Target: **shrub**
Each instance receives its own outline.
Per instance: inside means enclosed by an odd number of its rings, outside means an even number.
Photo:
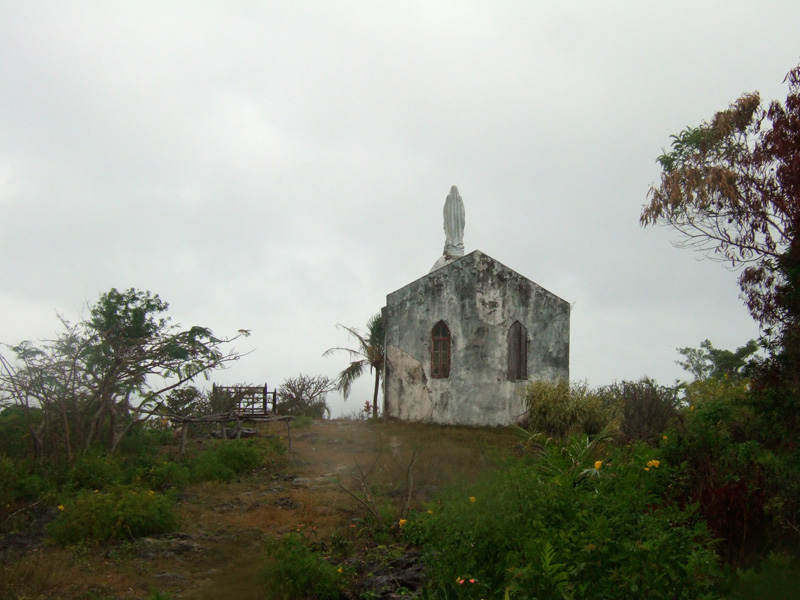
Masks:
[[[249,472],[264,464],[266,456],[274,456],[277,446],[272,442],[266,442],[268,448],[259,447],[255,441],[247,440],[230,440],[221,442],[214,447],[202,452],[192,461],[191,468],[192,478],[196,481],[212,480],[216,481],[229,482],[236,476]]]
[[[122,470],[116,458],[101,451],[93,451],[82,455],[75,462],[68,475],[69,482],[76,490],[85,489],[93,490],[105,488],[121,481],[122,477]]]
[[[681,403],[677,388],[661,386],[648,378],[637,382],[624,381],[598,389],[597,393],[606,399],[608,403],[621,407],[622,415],[621,433],[628,441],[643,441],[656,445],[662,433],[670,427],[678,416]]]
[[[552,444],[538,460],[515,460],[469,489],[463,489],[410,520],[403,530],[409,541],[421,545],[431,579],[432,592],[447,597],[502,597],[507,593],[509,598],[580,598],[587,599],[619,597],[620,590],[626,590],[626,598],[699,598],[710,591],[717,573],[713,541],[694,504],[684,508],[664,503],[660,498],[675,476],[675,469],[658,458],[655,450],[646,446],[606,449],[607,455],[600,459],[583,452],[572,453]],[[573,439],[570,446],[588,449],[590,442]],[[577,455],[592,463],[584,466],[574,460]]]
[[[339,570],[309,548],[300,534],[291,533],[280,538],[267,540],[264,565],[261,570],[262,578],[266,585],[267,597],[271,600],[293,600],[305,598],[320,600],[340,597],[342,577]]]
[[[59,516],[48,525],[48,532],[56,543],[63,545],[99,543],[114,540],[129,540],[143,536],[171,532],[177,525],[177,518],[173,508],[174,503],[172,497],[141,488],[119,484],[104,492],[87,490],[82,491],[59,507]]]
[[[304,416],[319,419],[331,414],[326,399],[328,393],[335,388],[335,383],[326,376],[310,376],[302,374],[296,377],[287,378],[277,389],[278,398],[277,413],[283,415]]]
[[[615,407],[607,402],[600,396],[592,392],[585,381],[580,382],[536,380],[529,383],[525,388],[524,397],[529,412],[530,429],[562,441],[572,434],[585,433],[592,434],[598,432],[615,417]]]
[[[137,478],[137,482],[144,487],[158,491],[165,491],[172,488],[178,488],[187,484],[190,480],[190,471],[186,466],[171,461],[163,460],[141,470],[140,471]]]
[[[750,390],[747,382],[727,380],[723,378],[692,383],[688,388],[686,398],[691,405],[684,410],[684,426],[670,433],[661,450],[666,461],[687,465],[681,477],[674,482],[674,495],[684,501],[699,502],[701,511],[716,537],[720,539],[719,552],[727,561],[737,564],[748,564],[769,549],[796,548],[800,521],[800,453],[794,450],[772,449],[766,445],[768,438],[762,435],[761,422],[751,405],[752,395],[761,393]]]
[[[27,423],[24,408],[20,406],[9,406],[0,410],[0,455],[5,455],[18,459],[30,455],[31,443],[31,435]],[[33,419],[38,422],[41,418],[39,412],[35,409],[30,409]]]
[[[737,570],[730,582],[731,587],[730,598],[737,600],[793,600],[797,598],[797,593],[800,588],[800,560],[795,556],[772,553],[760,564],[758,569]]]
[[[41,477],[28,471],[27,466],[24,461],[16,461],[9,457],[0,454],[0,532],[11,530],[23,524],[27,519],[28,515],[20,513],[19,509],[26,503],[30,503],[46,493],[48,486]]]

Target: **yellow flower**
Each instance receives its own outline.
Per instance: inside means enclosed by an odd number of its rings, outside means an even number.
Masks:
[[[690,405],[689,408],[689,410],[694,410],[694,406],[692,405]]]
[[[400,519],[398,523],[401,528],[407,523],[407,519]]]
[[[601,468],[603,460],[597,460],[596,462],[595,460],[594,466],[595,470],[599,470]]]
[[[343,568],[340,566],[337,570],[338,573],[342,573],[343,572]]]
[[[154,495],[154,491],[153,490],[149,490],[148,493],[148,495],[152,495],[150,496]]]
[[[644,469],[645,471],[649,471],[650,470],[649,467],[645,467]]]
[[[476,497],[472,496],[469,499],[470,503],[475,503],[476,501]]]
[[[668,441],[668,437],[667,435],[663,435],[662,438],[663,441]]]
[[[647,467],[651,467],[658,468],[660,464],[660,461],[656,460],[651,460],[647,462]]]
[[[434,514],[434,511],[432,510],[428,510],[427,513],[430,514]]]
[[[58,505],[58,510],[62,511],[64,510],[64,506],[62,505]]]

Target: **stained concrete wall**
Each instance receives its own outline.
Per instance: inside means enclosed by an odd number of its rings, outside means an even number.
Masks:
[[[479,251],[475,251],[388,295],[384,315],[387,365],[385,385],[385,415],[405,420],[474,425],[502,425],[512,423],[525,411],[521,393],[526,381],[510,381],[507,376],[508,355],[507,334],[513,323],[518,320],[527,330],[527,370],[529,378],[569,378],[569,335],[570,307],[568,303],[524,277]],[[451,365],[449,378],[435,379],[431,377],[431,331],[438,320],[444,320],[451,332]]]

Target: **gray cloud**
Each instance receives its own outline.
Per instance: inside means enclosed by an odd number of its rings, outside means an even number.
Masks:
[[[654,160],[673,132],[709,117],[745,91],[760,90],[765,98],[785,98],[784,74],[796,63],[800,6],[789,2],[715,4],[617,2],[591,8],[584,3],[410,3],[403,6],[380,3],[269,2],[114,3],[79,3],[5,3],[0,9],[0,240],[0,341],[48,336],[56,329],[55,310],[71,316],[112,286],[151,289],[170,302],[176,322],[208,325],[223,334],[250,327],[254,335],[239,346],[256,350],[217,378],[222,381],[279,381],[298,372],[336,374],[346,359],[320,358],[325,348],[348,343],[336,322],[360,326],[383,304],[386,294],[425,274],[442,249],[441,207],[450,185],[457,184],[466,203],[466,250],[478,248],[573,303],[572,374],[598,384],[647,374],[667,382],[679,376],[675,348],[710,338],[719,346],[739,346],[758,332],[737,297],[736,274],[671,247],[669,230],[640,230],[637,216],[658,171]],[[370,393],[368,382],[345,409],[354,411]]]

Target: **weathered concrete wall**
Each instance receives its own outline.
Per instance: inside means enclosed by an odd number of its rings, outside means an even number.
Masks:
[[[527,370],[529,378],[569,378],[569,326],[570,308],[568,303],[479,251],[475,251],[388,295],[385,310],[387,373],[385,384],[385,414],[399,419],[473,425],[502,425],[514,422],[525,410],[520,394],[526,381],[510,381],[507,376],[508,355],[507,336],[512,324],[517,320],[527,329]],[[451,365],[449,378],[436,379],[431,377],[431,331],[438,320],[444,320],[451,332]]]

